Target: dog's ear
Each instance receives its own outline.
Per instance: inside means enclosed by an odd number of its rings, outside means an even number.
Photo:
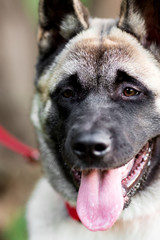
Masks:
[[[39,7],[39,21],[38,42],[40,54],[44,54],[49,52],[50,51],[54,52],[61,44],[65,43],[71,38],[82,30],[88,28],[88,20],[89,16],[88,11],[79,0],[40,0]]]
[[[153,44],[157,45],[159,48],[160,44],[160,0],[123,0],[122,3],[121,8],[120,19],[118,25],[119,28],[123,29],[123,30],[132,34],[136,37],[145,48],[149,48]]]

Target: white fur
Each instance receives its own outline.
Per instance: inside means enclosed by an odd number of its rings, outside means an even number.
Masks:
[[[72,15],[73,14],[69,14],[67,15],[66,15],[60,26],[60,32],[62,36],[66,39],[69,39],[72,34],[74,31],[74,29],[76,29],[78,23],[77,18]]]
[[[151,195],[150,193],[151,189],[147,192],[146,196],[144,193],[143,197],[139,195],[132,203],[128,209],[124,210],[124,212],[120,218],[114,226],[110,230],[103,232],[91,232],[86,229],[82,224],[76,221],[71,219],[68,215],[66,211],[63,199],[53,190],[45,179],[41,179],[36,188],[28,205],[27,210],[27,215],[29,235],[29,240],[73,240],[114,240],[159,240],[160,222],[160,206],[159,195],[157,196],[156,192]],[[152,201],[156,197],[156,204]],[[143,211],[145,208],[145,214]],[[159,188],[160,186],[156,187]]]

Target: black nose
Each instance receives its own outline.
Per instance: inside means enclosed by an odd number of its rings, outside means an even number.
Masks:
[[[82,159],[87,158],[92,158],[92,159],[96,158],[101,158],[105,156],[109,150],[110,148],[110,138],[104,134],[98,133],[94,133],[96,134],[82,134],[76,137],[72,143],[72,149],[74,154],[78,157]]]

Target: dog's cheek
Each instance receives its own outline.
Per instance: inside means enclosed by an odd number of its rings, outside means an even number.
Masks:
[[[55,104],[52,102],[50,110],[48,113],[48,115],[46,119],[45,126],[45,130],[48,137],[49,135],[50,140],[51,140],[56,143],[58,143],[60,139],[61,139],[64,132],[64,127],[63,122],[61,118],[58,110],[56,104]]]
[[[155,102],[155,110],[158,114],[159,113],[160,113],[160,103],[160,97],[156,97]],[[160,116],[159,114],[159,118]]]
[[[64,140],[62,136],[64,132],[64,128],[62,127],[63,123],[60,119],[58,111],[55,104],[49,100],[47,102],[49,103],[44,106],[37,95],[35,98],[33,106],[33,114],[32,118],[34,118],[34,125],[36,125],[36,130],[38,138],[39,143],[39,147],[41,154],[41,159],[44,172],[46,177],[57,192],[59,192],[66,200],[71,202],[75,202],[77,193],[74,187],[64,169],[64,164],[63,160],[61,156],[60,146]]]

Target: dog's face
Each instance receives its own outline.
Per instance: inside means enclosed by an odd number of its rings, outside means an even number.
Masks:
[[[160,57],[159,46],[159,15],[160,5],[155,1],[123,1],[119,21],[94,19],[89,18],[87,9],[77,0],[54,1],[50,0],[41,0],[40,5],[39,58],[37,68],[36,93],[33,103],[33,121],[36,127],[42,155],[42,161],[47,177],[56,190],[66,199],[72,203],[77,201],[77,209],[80,219],[87,228],[94,231],[108,229],[115,223],[123,209],[130,206],[130,200],[153,184],[158,175],[160,147],[159,139],[160,131],[160,70],[159,61]]]

